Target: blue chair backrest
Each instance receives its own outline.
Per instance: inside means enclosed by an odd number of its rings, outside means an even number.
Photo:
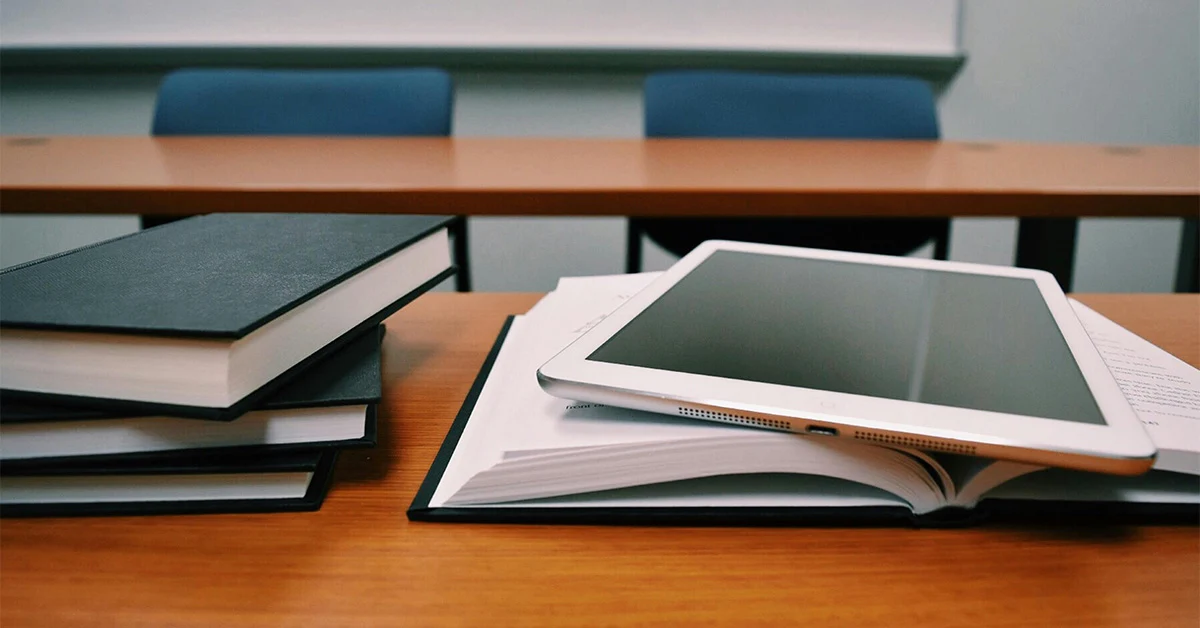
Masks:
[[[791,75],[724,71],[675,71],[653,74],[646,79],[644,89],[646,137],[792,138],[899,139],[939,139],[939,131],[935,102],[928,84],[917,79],[879,76]]]
[[[453,85],[449,74],[439,69],[409,69],[315,70],[191,69],[172,71],[160,86],[152,130],[154,135],[344,135],[367,136],[449,136],[453,106]]]

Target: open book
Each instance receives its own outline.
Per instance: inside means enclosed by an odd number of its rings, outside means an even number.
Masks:
[[[514,318],[498,342],[408,514],[413,519],[488,521],[604,521],[755,522],[860,521],[864,518],[929,520],[974,509],[983,502],[1028,509],[1029,502],[1089,504],[1110,513],[1116,503],[1128,511],[1195,520],[1200,504],[1200,372],[1078,303],[1074,305],[1162,451],[1156,470],[1137,478],[1103,476],[1027,465],[708,422],[559,399],[543,392],[535,380],[536,368],[655,278],[649,274],[566,279],[526,314]]]

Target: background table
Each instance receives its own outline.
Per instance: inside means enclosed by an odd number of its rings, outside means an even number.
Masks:
[[[168,517],[5,520],[0,525],[0,623],[7,628],[31,625],[249,626],[254,625],[598,625],[621,621],[658,624],[799,625],[844,624],[1014,626],[1186,626],[1200,625],[1200,538],[1195,527],[986,527],[946,530],[882,529],[779,529],[410,524],[403,515],[506,315],[527,310],[538,294],[437,294],[423,296],[389,320],[385,346],[385,401],[378,448],[343,454],[334,486],[322,511],[313,513]],[[1083,297],[1086,303],[1194,365],[1200,364],[1200,297],[1190,295]]]
[[[463,215],[812,216],[924,217],[1013,216],[1021,217],[1016,265],[1050,270],[1069,287],[1075,246],[1076,218],[1098,216],[1195,218],[1200,208],[1200,149],[1194,146],[1114,146],[964,142],[669,139],[396,138],[158,138],[138,137],[0,138],[0,209],[7,213],[79,213],[190,214],[229,211],[445,213]],[[1181,277],[1196,264],[1194,241],[1183,257]]]

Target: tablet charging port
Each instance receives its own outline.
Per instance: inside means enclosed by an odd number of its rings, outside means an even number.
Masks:
[[[831,436],[838,436],[838,430],[834,428],[814,425],[808,425],[806,428],[806,432],[811,434]]]

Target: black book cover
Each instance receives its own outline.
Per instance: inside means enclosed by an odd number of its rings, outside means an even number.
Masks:
[[[216,214],[192,218],[0,271],[0,327],[13,328],[235,339],[245,335],[349,277],[447,225],[453,218],[437,216],[401,216],[300,214]],[[229,421],[256,406],[304,370],[453,274],[450,266],[227,408],[4,389],[8,399],[118,412],[177,416]]]
[[[235,339],[244,336],[322,292],[439,229],[445,228],[453,218],[438,216],[328,214],[212,214],[179,221],[0,271],[0,326],[10,328]]]
[[[303,511],[319,509],[329,489],[338,451],[334,449],[277,451],[262,448],[258,451],[224,455],[199,454],[185,455],[177,454],[96,461],[85,460],[48,467],[5,470],[4,477],[55,476],[174,475],[198,474],[308,472],[314,473],[305,494],[298,498],[240,499],[116,502],[29,503],[4,505],[0,510],[1,517],[37,517],[168,514],[204,514]]]
[[[381,345],[385,326],[379,325],[350,340],[346,345],[314,364],[249,411],[368,404],[378,403],[382,396]],[[0,394],[0,423],[84,420],[141,416],[151,416],[144,412],[122,413],[96,408],[54,405],[15,397],[6,392]]]
[[[914,515],[909,509],[897,506],[833,507],[616,507],[612,508],[524,506],[520,504],[480,508],[431,507],[430,502],[465,429],[513,320],[510,316],[490,351],[407,512],[408,519],[415,521],[470,523],[703,526],[783,526],[872,527],[909,526],[931,528],[970,526],[994,519],[999,522],[1064,523],[1089,523],[1194,524],[1200,522],[1200,507],[1194,504],[1151,504],[985,500],[975,509],[948,508],[924,515]]]

